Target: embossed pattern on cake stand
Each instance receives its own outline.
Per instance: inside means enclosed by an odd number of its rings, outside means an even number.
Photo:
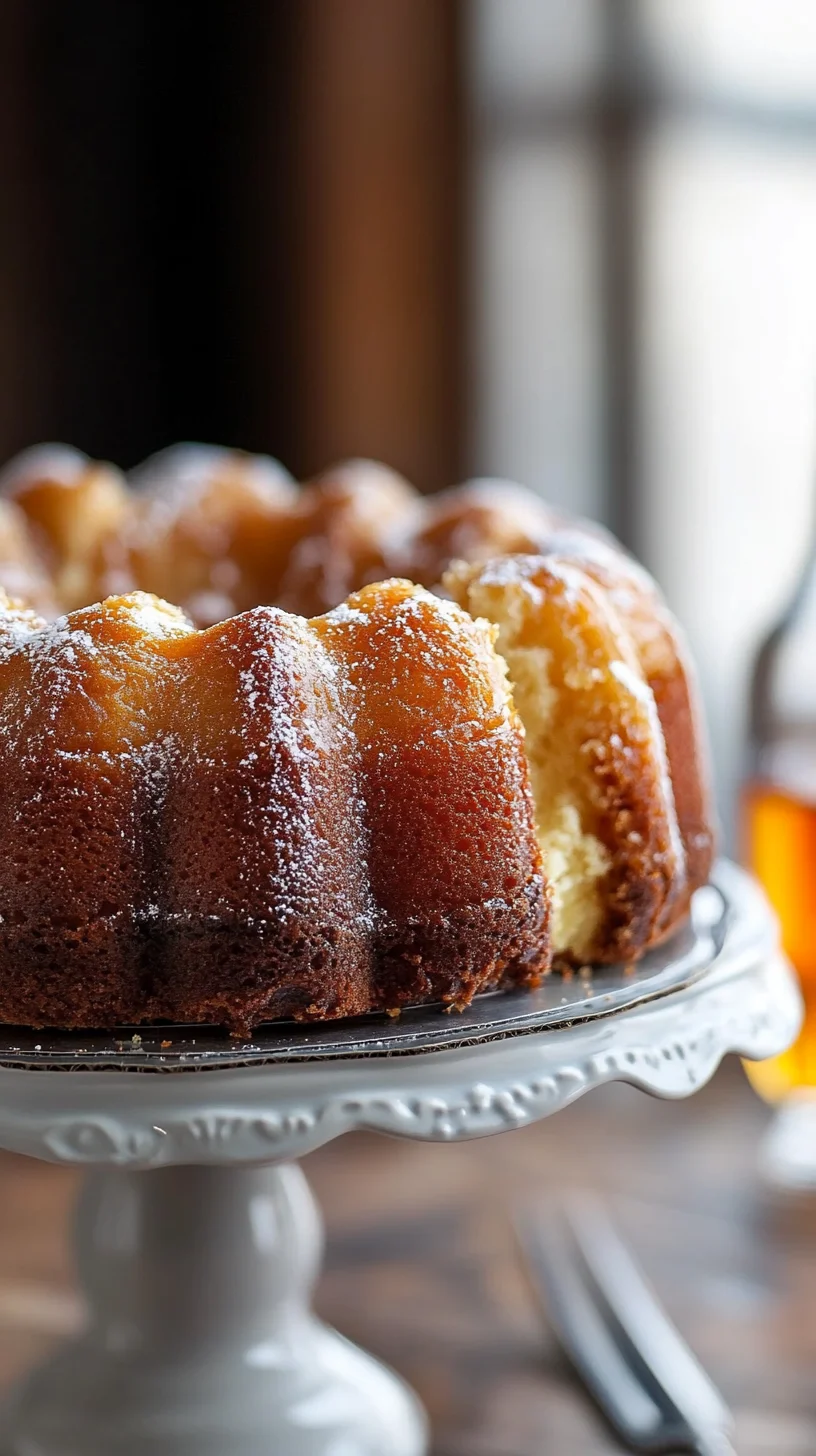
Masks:
[[[321,1248],[320,1218],[295,1159],[343,1132],[362,1127],[411,1138],[450,1141],[504,1131],[550,1115],[590,1089],[621,1079],[660,1097],[687,1097],[709,1077],[727,1052],[758,1059],[781,1051],[797,1033],[802,1010],[794,976],[777,948],[774,921],[753,881],[725,863],[696,902],[691,931],[658,954],[641,974],[609,973],[533,1004],[512,995],[487,998],[462,1018],[424,1010],[392,1024],[378,1017],[330,1029],[270,1028],[242,1047],[187,1029],[143,1041],[94,1034],[41,1041],[6,1028],[0,1048],[0,1147],[89,1169],[77,1217],[77,1264],[90,1311],[87,1328],[19,1387],[2,1415],[2,1456],[277,1456],[422,1456],[427,1430],[419,1403],[399,1378],[316,1320],[308,1306]]]

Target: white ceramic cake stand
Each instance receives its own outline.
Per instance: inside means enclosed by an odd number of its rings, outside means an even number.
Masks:
[[[315,1319],[308,1295],[318,1270],[321,1238],[318,1212],[294,1159],[341,1133],[360,1127],[425,1140],[451,1141],[505,1131],[550,1115],[595,1086],[622,1079],[660,1097],[686,1097],[708,1078],[727,1051],[756,1059],[778,1053],[792,1041],[802,1015],[795,980],[777,950],[774,924],[760,892],[744,874],[725,863],[695,902],[692,927],[634,972],[614,971],[565,982],[554,976],[540,993],[487,996],[461,1017],[432,1010],[308,1030],[274,1025],[247,1046],[186,1028],[119,1040],[104,1034],[43,1039],[7,1031],[0,1052],[0,1147],[88,1170],[77,1221],[77,1264],[90,1311],[87,1327],[20,1387],[3,1412],[2,1456],[390,1456],[419,1456],[427,1449],[425,1420],[417,1399],[397,1377]]]

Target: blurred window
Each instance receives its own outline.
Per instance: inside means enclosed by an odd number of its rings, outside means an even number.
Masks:
[[[654,570],[689,631],[704,680],[726,823],[740,766],[746,675],[757,641],[792,589],[809,535],[816,449],[816,5],[806,0],[492,0],[472,0],[470,79],[473,126],[472,223],[473,346],[471,463],[474,469],[518,477],[558,502],[606,517]]]
[[[603,77],[603,29],[599,0],[472,0],[471,70],[474,161],[472,195],[473,239],[471,312],[475,342],[472,367],[473,461],[481,473],[507,474],[534,487],[555,501],[595,514],[604,513],[601,411],[601,160],[592,119]]]

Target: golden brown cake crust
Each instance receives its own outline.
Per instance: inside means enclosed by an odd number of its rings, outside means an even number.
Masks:
[[[507,662],[517,707],[524,721],[545,862],[555,882],[554,953],[578,963],[633,960],[665,937],[687,913],[692,893],[709,879],[714,844],[702,732],[692,678],[681,639],[647,574],[605,544],[572,533],[553,534],[546,554],[500,558],[480,565],[453,565],[443,580],[462,607],[499,625],[498,647]],[[566,891],[559,892],[556,867],[566,852],[593,886],[589,899],[582,888],[580,905],[570,904],[570,864],[562,871]]]
[[[453,557],[481,560],[501,552],[536,550],[561,519],[531,492],[504,482],[474,482],[425,499],[398,474],[375,462],[360,460],[341,462],[298,489],[278,461],[215,447],[186,445],[161,452],[131,474],[129,491],[111,466],[98,466],[68,447],[41,447],[26,453],[0,474],[0,494],[12,498],[25,514],[54,581],[56,599],[63,611],[111,595],[140,589],[177,602],[196,625],[205,627],[264,603],[309,617],[326,611],[366,584],[399,575],[433,589]],[[12,591],[0,555],[0,586]]]
[[[54,617],[58,611],[53,583],[41,555],[31,538],[30,526],[26,516],[15,503],[0,499],[0,582],[11,597],[22,600],[39,612]]]
[[[309,623],[273,608],[260,608],[200,633],[176,610],[139,593],[75,613],[52,626],[7,606],[0,621],[0,832],[19,849],[0,860],[0,1020],[37,1025],[88,1026],[160,1019],[221,1022],[240,1032],[274,1016],[321,1020],[434,999],[464,1005],[476,991],[510,981],[533,985],[548,967],[547,907],[520,734],[488,632],[454,607],[405,582],[369,587],[333,614]]]
[[[527,490],[496,481],[475,481],[426,500],[395,473],[366,461],[345,462],[299,488],[276,461],[207,446],[174,446],[125,477],[63,446],[29,451],[0,474],[0,583],[51,620],[51,626],[12,606],[0,607],[0,829],[13,851],[0,864],[0,1019],[67,1026],[156,1019],[216,1020],[240,1031],[271,1017],[330,1018],[436,999],[463,1006],[476,992],[504,983],[535,984],[555,955],[572,963],[634,959],[674,929],[709,873],[714,849],[706,751],[692,668],[679,631],[651,579],[599,528],[560,516]],[[180,610],[143,594],[142,587],[180,602]]]
[[[616,545],[574,527],[556,531],[546,545],[552,553],[575,562],[604,589],[631,638],[643,674],[654,696],[665,744],[678,823],[686,858],[686,888],[677,895],[664,921],[663,930],[667,934],[687,912],[691,893],[709,880],[716,849],[715,818],[710,781],[709,758],[704,719],[694,668],[681,627],[668,609],[650,575]]]

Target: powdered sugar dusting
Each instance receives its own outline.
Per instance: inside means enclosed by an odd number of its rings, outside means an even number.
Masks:
[[[191,498],[204,491],[216,480],[238,472],[260,492],[266,489],[276,492],[283,486],[291,484],[291,476],[278,461],[269,456],[251,455],[224,447],[191,443],[183,443],[171,446],[151,456],[130,472],[128,478],[134,489],[156,495]]]
[[[45,443],[27,448],[7,463],[0,473],[0,494],[14,495],[21,486],[33,481],[46,480],[51,484],[71,488],[77,483],[91,463],[88,456],[71,446],[57,443]]]
[[[610,671],[626,689],[642,704],[649,705],[652,700],[652,695],[645,680],[628,664],[620,660],[610,662]]]
[[[306,623],[275,608],[258,608],[204,634],[204,659],[179,690],[179,713],[194,713],[172,771],[170,813],[184,828],[174,853],[174,874],[184,873],[181,892],[196,913],[276,926],[287,934],[308,923],[343,922],[358,935],[374,914],[366,888],[363,819],[348,691],[339,666]],[[217,731],[210,720],[210,704],[218,720]]]
[[[170,636],[186,635],[193,630],[192,624],[178,608],[150,594],[139,592],[133,592],[120,603],[120,609],[125,611],[133,624],[144,633],[159,638]]]
[[[346,601],[326,614],[326,620],[336,626],[353,623],[358,625],[365,624],[367,617],[366,613],[360,609],[351,605]]]
[[[520,555],[494,558],[479,569],[478,573],[480,585],[500,590],[512,587],[518,590],[534,605],[539,605],[544,599],[543,591],[533,578],[534,574],[542,565],[540,558]],[[458,568],[455,564],[452,570],[454,577]]]

